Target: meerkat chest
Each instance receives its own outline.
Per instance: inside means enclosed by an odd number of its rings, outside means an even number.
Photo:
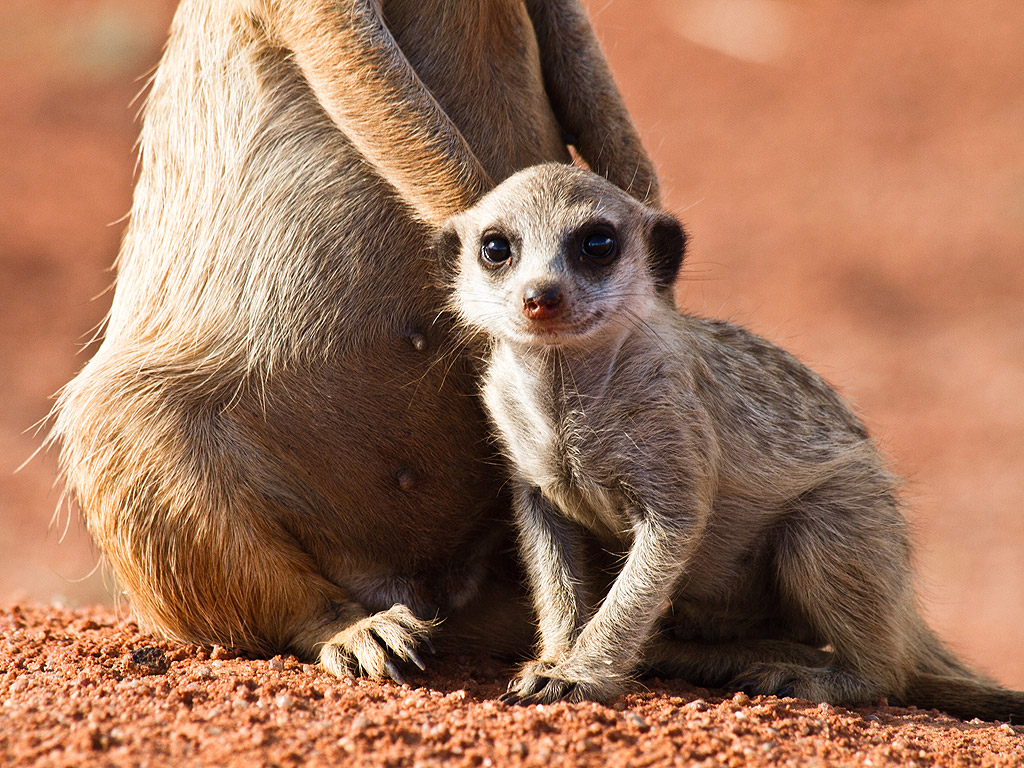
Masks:
[[[508,455],[519,478],[540,489],[565,515],[603,538],[628,539],[631,522],[621,489],[624,472],[618,445],[623,436],[619,426],[609,423],[600,404],[584,393],[558,386],[551,386],[551,382],[521,370],[507,367],[489,371],[484,392],[487,406]]]

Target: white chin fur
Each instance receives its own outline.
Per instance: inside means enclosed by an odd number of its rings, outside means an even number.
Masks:
[[[516,328],[509,328],[502,336],[511,342],[530,346],[559,347],[592,344],[595,338],[608,330],[600,315],[596,315],[575,322],[570,325],[547,325],[542,323],[516,323]]]

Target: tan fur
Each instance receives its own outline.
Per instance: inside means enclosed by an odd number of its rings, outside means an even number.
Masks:
[[[451,624],[513,646],[527,625],[512,618],[503,632],[480,633],[470,619],[503,544],[501,474],[487,440],[468,359],[453,348],[442,288],[431,283],[430,229],[518,168],[546,160],[568,160],[567,131],[583,159],[631,192],[657,201],[656,180],[577,0],[182,0],[146,106],[134,203],[119,262],[116,291],[102,347],[60,396],[54,439],[60,439],[66,476],[94,536],[140,617],[169,637],[263,653],[287,650],[321,659],[330,671],[397,676],[393,661],[412,660],[438,614]]]
[[[540,623],[540,652],[511,685],[507,700],[531,702],[610,698],[640,666],[701,683],[855,706],[888,697],[965,716],[998,719],[1024,716],[1024,694],[998,688],[970,672],[941,645],[919,617],[909,561],[910,545],[893,478],[853,411],[823,380],[781,349],[735,325],[676,313],[671,288],[683,255],[685,236],[675,220],[638,202],[600,177],[577,168],[551,164],[521,171],[452,220],[439,239],[438,251],[453,266],[454,302],[466,325],[491,339],[483,388],[487,408],[515,470],[513,478],[520,543]],[[610,586],[586,555],[596,548],[621,555]]]

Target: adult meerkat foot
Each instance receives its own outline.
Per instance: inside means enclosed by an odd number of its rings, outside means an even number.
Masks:
[[[803,699],[815,702],[825,702],[840,706],[856,706],[875,702],[884,695],[884,691],[878,686],[852,672],[835,666],[823,667],[810,667],[798,664],[782,662],[760,662],[752,665],[725,687],[731,690],[741,690],[749,694],[771,695]]]
[[[319,651],[319,660],[324,669],[336,676],[364,676],[379,680],[388,678],[400,684],[405,682],[396,662],[412,663],[421,670],[426,669],[419,655],[419,648],[433,649],[428,637],[438,622],[418,619],[406,605],[397,604],[385,611],[369,615],[341,629],[322,645]]]

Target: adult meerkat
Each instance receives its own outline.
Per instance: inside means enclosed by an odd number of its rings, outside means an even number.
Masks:
[[[289,651],[320,660],[330,672],[399,677],[396,661],[413,661],[438,612],[453,626],[475,606],[495,548],[501,472],[494,466],[467,356],[451,361],[444,289],[432,282],[431,230],[519,167],[569,157],[568,140],[594,169],[635,194],[657,200],[657,182],[578,2],[566,0],[182,0],[146,104],[140,143],[140,170],[103,344],[59,399],[54,435],[63,444],[62,464],[91,531],[140,618],[168,637],[262,653]],[[488,625],[479,632],[501,642],[517,632]]]
[[[855,414],[829,386],[785,351],[735,325],[676,313],[671,290],[683,258],[686,237],[676,219],[645,206],[605,180],[579,168],[549,163],[517,173],[452,220],[439,237],[437,249],[453,270],[453,304],[469,328],[490,337],[482,392],[501,443],[512,462],[516,519],[539,622],[539,654],[510,685],[507,701],[604,700],[616,694],[639,665],[703,684],[854,706],[888,697],[965,716],[1001,719],[1024,716],[1024,694],[1001,689],[976,676],[944,649],[919,616],[912,585],[908,536],[892,477]],[[621,558],[611,585],[586,565],[587,541]]]

